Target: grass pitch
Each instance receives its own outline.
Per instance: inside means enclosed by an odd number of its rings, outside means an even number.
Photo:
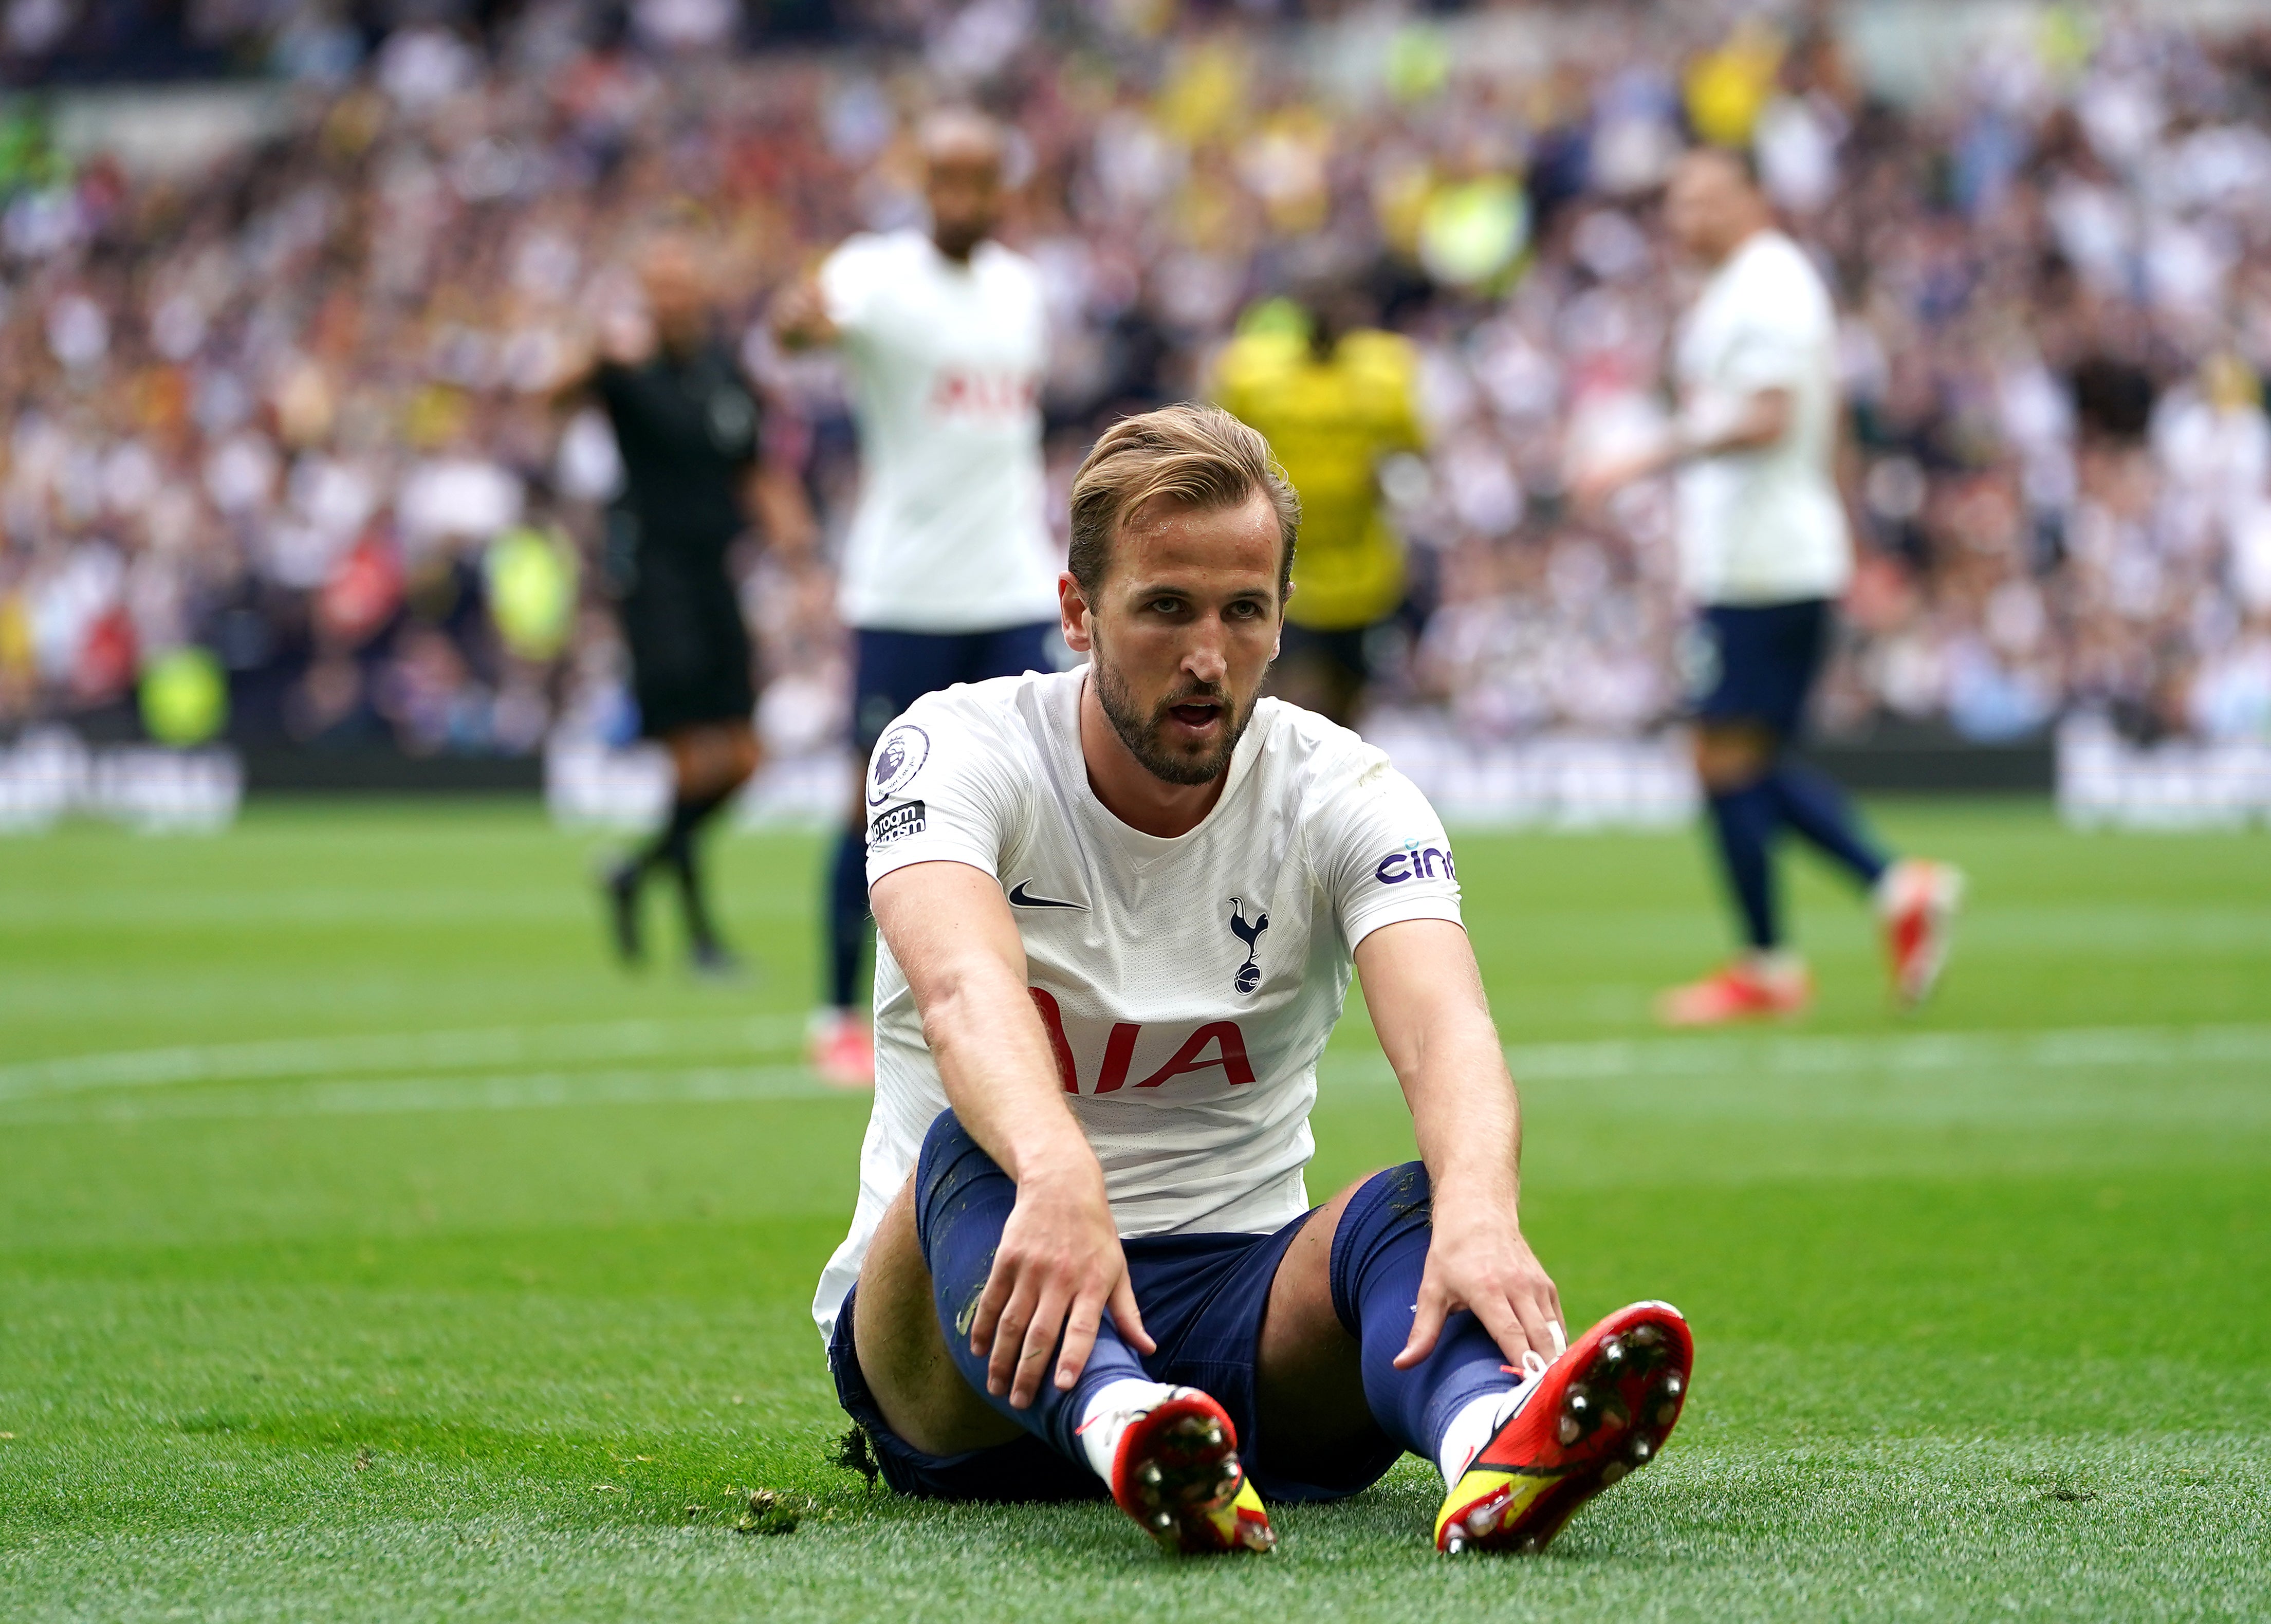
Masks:
[[[1693,1404],[1664,1458],[1587,1510],[1542,1560],[1440,1561],[1426,1539],[1439,1487],[1417,1461],[1350,1503],[1281,1511],[1279,1552],[1249,1562],[1168,1562],[1108,1508],[972,1509],[901,1503],[827,1460],[842,1429],[805,1303],[848,1212],[865,1103],[815,1087],[797,1065],[820,846],[785,836],[719,843],[729,923],[764,973],[742,989],[697,988],[667,968],[627,980],[604,962],[583,843],[551,833],[531,808],[257,808],[226,838],[164,842],[85,828],[0,846],[0,1618],[108,1619],[1465,1620],[1483,1617],[2256,1617],[2271,1616],[2271,839],[2069,836],[2034,808],[1888,808],[1890,833],[1970,868],[1976,902],[1944,996],[1918,1020],[1889,1017],[1863,911],[1809,875],[1794,899],[1826,995],[1808,1022],[1767,1034],[1669,1039],[1646,1024],[1649,992],[1716,956],[1723,927],[1695,844],[1681,838],[1467,838],[1459,844],[1471,924],[1530,1109],[1525,1221],[1578,1323],[1643,1294],[1681,1303],[1700,1344]],[[1411,1152],[1409,1124],[1358,1009],[1328,1056],[1313,1194]],[[791,1534],[735,1532],[741,1501],[759,1485],[814,1502]]]

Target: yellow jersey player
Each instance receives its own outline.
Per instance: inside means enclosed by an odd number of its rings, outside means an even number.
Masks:
[[[1370,645],[1404,601],[1406,583],[1404,543],[1383,510],[1378,470],[1384,459],[1425,444],[1416,404],[1417,358],[1411,345],[1400,336],[1362,325],[1361,301],[1344,286],[1312,284],[1293,295],[1307,319],[1307,332],[1257,331],[1233,339],[1217,363],[1213,393],[1220,405],[1265,436],[1300,500],[1302,540],[1272,691],[1347,726],[1371,674]]]

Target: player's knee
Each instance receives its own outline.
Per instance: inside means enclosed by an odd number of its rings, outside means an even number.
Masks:
[[[1432,1222],[1432,1185],[1424,1163],[1414,1160],[1385,1170],[1364,1182],[1349,1202],[1335,1231],[1329,1262],[1329,1278],[1335,1312],[1352,1335],[1359,1333],[1359,1277],[1385,1251],[1412,1238],[1424,1248]]]
[[[950,1107],[939,1112],[927,1130],[920,1155],[918,1187],[928,1181],[931,1169],[941,1159],[955,1156],[966,1147],[975,1147],[975,1141],[960,1122],[957,1113]]]
[[[1386,1168],[1369,1180],[1351,1206],[1364,1205],[1366,1223],[1393,1226],[1427,1226],[1432,1221],[1432,1182],[1424,1163],[1415,1159]]]
[[[998,1180],[1009,1202],[1014,1203],[1014,1183],[962,1125],[951,1108],[940,1112],[927,1129],[917,1162],[915,1179],[915,1214],[918,1240],[927,1260],[939,1234],[940,1219],[948,1211],[969,1205],[966,1199],[976,1188]]]
[[[1706,727],[1696,735],[1694,756],[1699,777],[1707,791],[1713,793],[1732,793],[1746,788],[1762,776],[1768,764],[1769,751],[1766,741],[1755,730],[1740,726]]]
[[[762,764],[762,750],[754,731],[747,726],[735,730],[732,736],[729,769],[733,786],[737,787],[753,777]]]

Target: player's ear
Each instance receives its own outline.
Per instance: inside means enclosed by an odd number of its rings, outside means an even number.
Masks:
[[[1058,584],[1060,597],[1061,629],[1066,644],[1074,652],[1085,654],[1091,652],[1091,640],[1089,629],[1089,609],[1076,578],[1068,570],[1061,572]]]

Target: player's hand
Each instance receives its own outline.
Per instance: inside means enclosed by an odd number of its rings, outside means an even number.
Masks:
[[[653,354],[658,340],[653,321],[643,309],[619,306],[604,313],[599,328],[599,350],[609,361],[629,368],[643,365]]]
[[[1653,458],[1625,456],[1594,460],[1577,469],[1568,482],[1571,503],[1582,517],[1598,518],[1617,492],[1637,479],[1645,478],[1657,470]]]
[[[587,333],[577,331],[561,335],[551,376],[545,387],[556,397],[572,394],[588,387],[597,363],[594,348]]]
[[[1511,1213],[1463,1216],[1448,1211],[1439,1198],[1413,1324],[1406,1346],[1392,1361],[1396,1368],[1410,1369],[1432,1353],[1448,1315],[1463,1309],[1474,1312],[1513,1366],[1519,1367],[1526,1349],[1550,1361],[1565,1350],[1567,1340],[1558,1290],[1522,1236]]]
[[[825,296],[816,276],[807,276],[792,284],[773,301],[768,322],[775,340],[785,349],[796,350],[832,343],[838,335],[835,325],[828,313]]]
[[[1102,1315],[1108,1309],[1121,1338],[1144,1354],[1156,1349],[1142,1325],[1120,1241],[1098,1173],[1090,1170],[1088,1177],[1037,1175],[1022,1181],[971,1327],[972,1351],[987,1360],[987,1391],[1022,1409],[1032,1404],[1062,1332],[1054,1374],[1057,1388],[1068,1390],[1076,1382],[1096,1342]]]

